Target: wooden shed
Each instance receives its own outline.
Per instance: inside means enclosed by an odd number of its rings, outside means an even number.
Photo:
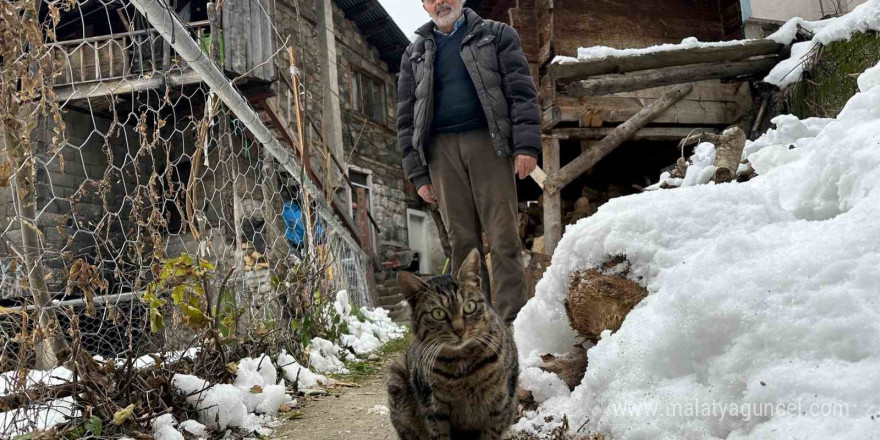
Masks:
[[[678,146],[680,140],[696,130],[712,133],[734,125],[747,132],[755,111],[750,80],[767,71],[774,61],[763,57],[778,54],[780,48],[772,42],[760,43],[745,51],[735,48],[722,60],[750,63],[748,73],[705,75],[696,80],[666,82],[663,86],[635,87],[572,92],[572,83],[585,77],[581,72],[553,63],[556,56],[576,57],[579,47],[606,46],[618,49],[640,48],[669,43],[676,44],[688,37],[695,37],[702,42],[734,40],[743,38],[740,0],[651,0],[629,1],[607,0],[471,0],[466,4],[483,17],[505,22],[517,28],[539,92],[545,153],[541,164],[551,186],[560,182],[553,174],[588,153],[592,147],[639,114],[676,90],[675,84],[688,83],[687,89],[635,131],[611,154],[603,154],[572,182],[572,177],[556,187],[566,186],[551,196],[541,182],[541,190],[532,182],[520,185],[521,201],[535,200],[542,190],[543,223],[535,235],[542,236],[544,245],[533,246],[533,250],[552,254],[563,226],[589,214],[610,198],[639,191],[684,153]],[[622,75],[626,71],[607,65],[605,70],[590,73],[608,76]],[[680,73],[696,66],[693,61],[683,61]]]

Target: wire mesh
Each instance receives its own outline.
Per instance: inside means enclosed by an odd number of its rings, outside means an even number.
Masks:
[[[258,344],[272,336],[291,352],[300,354],[309,335],[302,322],[333,319],[317,312],[329,301],[330,293],[346,289],[355,302],[368,306],[367,257],[337,218],[330,218],[333,208],[299,161],[294,169],[261,143],[241,115],[229,109],[193,69],[128,1],[3,1],[5,19],[0,32],[18,42],[2,53],[4,147],[0,160],[0,372],[20,372],[39,364],[49,339],[63,340],[68,362],[79,350],[127,365],[143,354],[176,352],[209,340]],[[289,139],[299,131],[302,94],[290,85],[299,79],[291,76],[272,85],[244,79],[251,106],[289,153],[298,154],[297,142]],[[33,405],[18,407],[18,417],[4,417],[0,406],[0,437],[50,425],[51,412]],[[211,41],[209,21],[188,19],[187,33],[173,38],[192,38],[207,52]],[[30,386],[19,374],[4,374],[0,379],[0,397],[25,390]],[[37,29],[45,37],[42,42],[25,35]],[[283,64],[289,59],[285,56],[264,60]],[[68,408],[65,416],[82,409],[78,404]],[[317,323],[316,328],[332,328],[332,323]],[[282,76],[298,69],[278,69]],[[168,15],[181,13],[168,5]],[[38,82],[29,85],[25,72]]]

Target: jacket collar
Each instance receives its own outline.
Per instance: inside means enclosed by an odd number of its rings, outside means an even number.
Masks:
[[[481,28],[484,24],[484,20],[476,13],[471,9],[466,7],[462,9],[462,13],[465,18],[467,27],[467,34],[469,35],[476,29]],[[420,36],[427,39],[434,39],[433,31],[435,27],[434,21],[429,21],[417,29],[415,33]]]

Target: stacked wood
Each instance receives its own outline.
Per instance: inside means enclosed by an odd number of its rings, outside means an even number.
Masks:
[[[565,302],[565,308],[572,328],[587,341],[597,342],[602,332],[606,330],[615,331],[619,329],[624,319],[631,309],[647,295],[647,290],[636,282],[627,278],[629,271],[629,263],[622,257],[617,257],[604,264],[601,269],[589,269],[570,273],[568,298]]]
[[[736,176],[737,170],[739,166],[746,139],[746,134],[738,127],[733,127],[724,131],[721,135],[705,133],[700,136],[701,140],[705,142],[711,142],[715,147],[716,155],[714,163],[716,170],[713,179],[716,183],[728,182],[733,180]]]
[[[548,68],[555,85],[564,87],[570,96],[596,96],[703,80],[734,78],[765,74],[779,61],[779,54],[784,46],[770,40],[755,40],[736,45],[709,47],[700,47],[619,57],[607,57],[566,64],[553,64]]]

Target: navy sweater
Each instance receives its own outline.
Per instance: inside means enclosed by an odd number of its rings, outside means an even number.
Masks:
[[[487,127],[487,122],[475,88],[460,54],[460,46],[467,29],[463,25],[449,36],[435,34],[435,39],[437,46],[435,55],[434,82],[434,108],[433,129],[434,133],[459,133]]]

